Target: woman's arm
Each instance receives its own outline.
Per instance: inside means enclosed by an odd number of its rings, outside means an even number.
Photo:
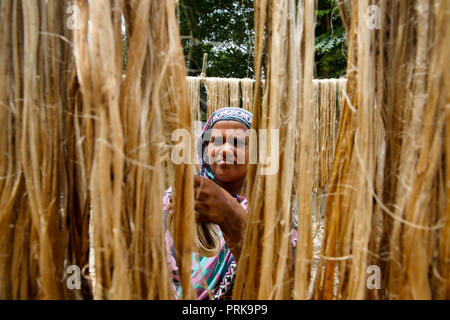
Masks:
[[[232,195],[212,181],[208,179],[195,176],[196,197],[195,202],[196,218],[197,222],[209,222],[217,224],[222,231],[226,243],[230,249],[237,262],[241,252],[246,224],[247,215],[244,209]]]
[[[221,228],[226,243],[230,249],[237,263],[238,262],[241,252],[244,239],[244,234],[246,226],[247,218],[246,211],[242,207],[236,200],[235,198],[231,197],[229,207],[228,205],[229,210],[228,214],[226,214],[223,222],[218,226]]]

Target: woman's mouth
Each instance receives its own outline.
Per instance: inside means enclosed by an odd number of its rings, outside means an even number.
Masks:
[[[218,166],[223,167],[229,166],[234,164],[234,162],[228,162],[227,164],[226,160],[222,159],[217,163]]]

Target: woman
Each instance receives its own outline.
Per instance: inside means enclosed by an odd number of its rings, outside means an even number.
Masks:
[[[244,109],[236,108],[223,108],[213,113],[203,129],[199,142],[200,170],[194,181],[196,199],[195,206],[196,222],[209,222],[217,224],[220,229],[220,251],[217,256],[209,258],[203,257],[194,252],[192,259],[192,282],[199,299],[205,299],[209,298],[218,299],[230,294],[236,271],[236,261],[239,257],[242,246],[246,222],[247,202],[245,195],[244,182],[247,171],[248,155],[249,148],[247,130],[251,128],[252,114]],[[170,265],[174,274],[174,281],[180,295],[174,251],[173,241],[169,231],[166,231],[166,243],[168,250]],[[171,189],[169,189],[164,198],[166,218],[170,208]],[[244,158],[246,161],[237,161]]]
[[[252,114],[244,109],[230,107],[221,109],[213,113],[204,127],[199,140],[199,146],[200,170],[194,181],[196,198],[195,203],[196,222],[209,222],[217,224],[220,229],[220,251],[217,256],[210,258],[203,257],[195,252],[192,258],[192,282],[199,299],[205,299],[210,298],[217,299],[230,297],[238,260],[241,252],[247,217],[247,201],[244,183],[246,175],[249,156],[249,137],[248,132],[252,124]],[[181,289],[178,282],[177,270],[173,240],[170,233],[166,230],[166,243],[168,251],[169,261],[174,277],[174,281],[179,298],[181,296]],[[165,212],[166,218],[170,208],[171,188],[164,197]],[[293,232],[293,246],[296,246],[296,233]]]

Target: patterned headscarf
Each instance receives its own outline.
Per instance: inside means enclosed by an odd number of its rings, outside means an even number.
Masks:
[[[249,129],[251,128],[253,115],[248,111],[244,109],[232,107],[226,107],[216,111],[211,115],[203,129],[198,142],[198,148],[200,164],[200,169],[198,175],[209,178],[214,181],[214,176],[212,171],[209,165],[203,157],[205,149],[209,143],[210,136],[204,134],[209,131],[208,130],[212,129],[215,124],[220,121],[224,121],[229,120],[238,121],[242,123]]]

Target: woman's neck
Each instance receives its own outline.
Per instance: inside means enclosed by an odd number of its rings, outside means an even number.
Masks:
[[[245,179],[245,174],[243,177],[235,181],[231,182],[224,182],[217,179],[215,179],[215,182],[221,187],[230,193],[236,195],[244,195],[245,191],[244,183]]]

